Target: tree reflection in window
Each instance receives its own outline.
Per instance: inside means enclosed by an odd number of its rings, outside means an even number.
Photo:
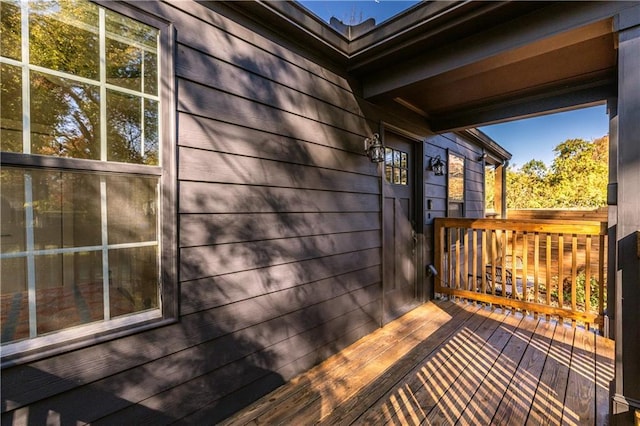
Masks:
[[[385,149],[385,176],[388,183],[399,185],[408,185],[408,171],[409,167],[408,162],[408,153],[387,147]]]
[[[465,184],[464,180],[465,176],[464,169],[464,158],[449,151],[448,158],[448,217],[464,217],[464,202]]]

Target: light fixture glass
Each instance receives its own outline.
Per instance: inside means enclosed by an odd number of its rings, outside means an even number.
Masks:
[[[378,163],[384,161],[384,147],[381,142],[379,134],[375,133],[371,138],[366,138],[364,141],[364,149],[366,154],[369,158],[372,163]]]
[[[444,174],[444,172],[445,164],[441,157],[438,155],[436,156],[431,158],[430,161],[430,168],[434,173],[434,175],[439,176],[445,175]]]

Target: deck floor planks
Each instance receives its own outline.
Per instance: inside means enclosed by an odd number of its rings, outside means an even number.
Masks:
[[[456,369],[449,367],[457,362],[455,353],[463,347],[474,332],[480,328],[490,314],[483,309],[479,309],[474,317],[458,325],[458,329],[435,351],[425,354],[424,359],[405,375],[404,380],[394,386],[388,386],[389,391],[372,406],[367,413],[358,419],[358,423],[369,424],[377,424],[383,421],[398,422],[405,425],[410,417],[411,423],[420,422],[440,398],[438,394],[444,393],[450,384],[454,382],[457,375]],[[430,388],[424,387],[427,382],[435,384]]]
[[[555,327],[554,323],[539,321],[524,354],[495,415],[492,423],[498,425],[524,425],[528,416],[549,350]]]
[[[608,417],[608,385],[613,375],[613,342],[578,328],[499,310],[491,311],[470,304],[439,301],[428,303],[369,335],[231,417],[224,424],[311,424],[318,423],[336,425],[359,424],[520,424],[536,425],[543,424],[605,424]]]
[[[562,419],[563,403],[567,389],[571,352],[576,329],[557,323],[554,333],[552,342],[538,385],[526,425],[530,426],[537,425],[559,425]]]
[[[595,420],[595,403],[596,399],[595,390],[595,334],[577,328],[575,335],[567,387],[568,391],[565,397],[562,423],[565,425],[575,425],[594,424]]]
[[[460,417],[462,424],[467,421],[471,423],[473,419],[483,418],[486,423],[491,422],[508,387],[526,350],[527,346],[538,320],[527,321],[520,313],[515,313],[512,319],[516,328],[500,354],[493,367],[472,399],[477,403],[467,406]]]
[[[368,357],[365,364],[362,368],[352,370],[349,374],[349,386],[343,386],[333,387],[334,399],[322,398],[322,405],[321,420],[333,412],[347,401],[358,400],[358,395],[366,395],[366,388],[369,384],[379,382],[376,386],[385,389],[390,387],[389,381],[393,381],[394,371],[403,370],[406,365],[411,365],[413,358],[412,353],[420,353],[423,348],[419,348],[427,339],[431,341],[439,330],[450,330],[451,334],[459,323],[451,320],[452,326],[448,322],[440,327],[420,327],[417,332],[413,332],[400,344],[393,344],[392,350],[385,351],[378,356]],[[304,423],[314,417],[314,407],[307,404],[290,417],[295,417],[295,421]],[[478,308],[467,306],[461,306],[461,310],[457,312],[456,316],[473,320]],[[436,348],[449,336],[443,335],[438,342],[433,342],[432,346]],[[338,422],[337,417],[332,424]]]
[[[238,423],[243,424],[253,420],[262,424],[283,421],[292,414],[296,414],[301,407],[313,405],[313,400],[318,398],[320,389],[325,385],[332,385],[325,389],[325,398],[331,395],[334,386],[343,381],[340,377],[345,377],[361,368],[375,357],[396,346],[398,342],[410,338],[412,334],[422,329],[426,329],[425,336],[431,333],[450,317],[454,318],[461,313],[461,306],[448,306],[447,310],[432,310],[430,315],[426,320],[423,312],[418,308],[403,316],[403,321],[394,321],[336,354],[324,361],[321,368],[315,367],[290,381],[288,386],[283,386],[270,393],[269,397],[259,400],[245,409],[240,413],[222,424]],[[279,404],[272,404],[270,400],[277,400]]]
[[[337,425],[350,424],[377,401],[390,389],[395,386],[411,371],[418,365],[432,352],[438,349],[445,340],[449,338],[461,326],[459,321],[451,321],[438,329],[416,348],[383,373],[374,381],[370,383],[358,393],[335,409],[331,414],[323,419],[322,424],[331,425]]]
[[[483,326],[489,326],[486,334],[479,332],[469,341],[469,345],[463,347],[460,355],[466,358],[464,363],[458,366],[460,374],[454,382],[427,415],[426,424],[452,424],[456,421],[467,406],[472,402],[472,398],[480,386],[509,339],[515,327],[509,326],[503,322],[507,317],[501,309],[493,312]]]

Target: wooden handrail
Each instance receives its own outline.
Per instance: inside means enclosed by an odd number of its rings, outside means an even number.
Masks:
[[[435,285],[435,292],[484,303],[497,304],[535,313],[583,323],[588,327],[595,325],[602,329],[604,319],[606,263],[607,223],[595,221],[531,220],[438,218],[434,221],[435,265],[439,272]]]

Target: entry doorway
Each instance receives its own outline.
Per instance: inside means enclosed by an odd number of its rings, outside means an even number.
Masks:
[[[383,302],[382,323],[385,324],[418,306],[417,271],[416,267],[418,247],[417,246],[415,188],[416,177],[415,170],[415,143],[411,140],[394,133],[385,132],[385,157],[383,177]]]

